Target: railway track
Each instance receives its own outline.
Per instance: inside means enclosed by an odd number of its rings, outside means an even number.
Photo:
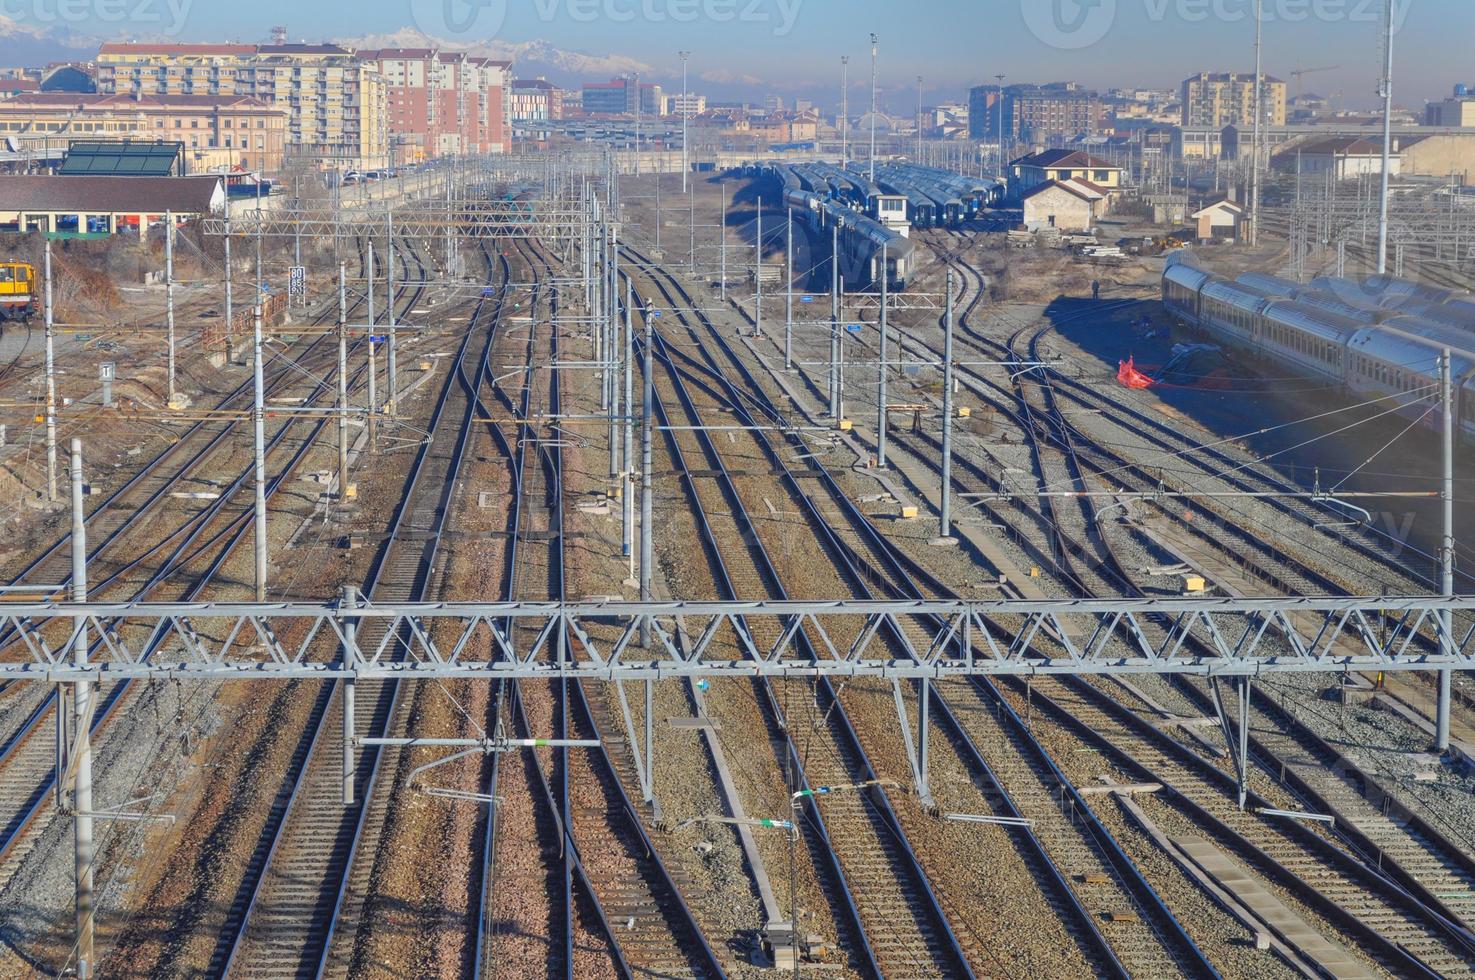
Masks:
[[[364,800],[382,754],[370,747],[357,751],[352,776],[355,804],[343,805],[344,728],[342,682],[325,686],[315,706],[311,726],[295,759],[290,795],[270,822],[269,847],[253,856],[240,899],[231,914],[209,972],[237,977],[314,977],[323,970],[332,934],[339,920],[347,874],[358,848],[376,844],[359,836],[371,812]],[[504,311],[504,294],[493,304],[480,299],[447,377],[385,541],[361,591],[368,602],[421,600],[436,566],[438,548],[471,427],[473,394],[455,382],[459,369],[482,334],[487,348]],[[383,736],[399,695],[398,684],[375,682],[358,685],[354,737]],[[366,626],[358,640],[367,649],[384,641],[383,625]],[[486,353],[476,358],[478,385],[484,377]],[[404,645],[390,641],[396,657],[404,655]],[[505,282],[509,277],[505,259],[497,264]]]
[[[114,558],[110,572],[93,586],[94,595],[113,589],[129,589],[129,598],[148,597],[193,566],[205,563],[204,571],[194,575],[177,597],[189,602],[203,593],[252,527],[251,511],[234,506],[234,500],[252,474],[248,467],[222,488],[217,499],[188,519],[174,534],[150,542],[156,550],[146,550],[133,559]],[[29,849],[30,830],[50,807],[54,748],[41,736],[56,702],[53,688],[25,684],[28,703],[20,725],[0,745],[0,769],[7,777],[0,781],[0,888]],[[164,453],[94,511],[91,520],[105,530],[105,540],[91,552],[95,561],[131,545],[128,536],[167,502],[170,489],[190,479],[218,451],[236,423],[230,422],[219,433],[209,434],[204,422],[189,431],[207,433],[207,444],[188,454],[182,466],[171,471],[158,472],[184,440]],[[268,454],[288,453],[288,458],[266,489],[270,500],[306,457],[327,422],[288,422],[272,433],[267,445]],[[121,709],[130,686],[127,682],[105,686],[93,724],[94,737],[104,731]],[[26,568],[18,579],[47,573],[69,579],[61,570],[70,534]],[[309,430],[294,449],[285,442],[294,424]],[[288,369],[275,377],[272,391],[283,391],[296,373]],[[332,378],[320,382],[308,396],[309,401],[324,394]],[[136,490],[145,498],[133,505],[126,493]],[[141,584],[128,580],[138,570],[146,574]],[[418,296],[406,297],[407,311]]]

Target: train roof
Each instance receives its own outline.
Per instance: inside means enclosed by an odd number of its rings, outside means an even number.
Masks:
[[[1475,335],[1468,329],[1423,317],[1411,316],[1400,316],[1385,320],[1382,325],[1389,329],[1424,338],[1437,345],[1448,346],[1453,350],[1462,350],[1475,349]]]
[[[1344,302],[1333,294],[1311,289],[1303,289],[1295,297],[1298,304],[1320,309],[1366,324],[1375,324],[1383,318],[1380,312],[1372,308],[1354,305]]]
[[[1368,324],[1321,308],[1292,301],[1275,301],[1264,313],[1265,319],[1323,339],[1343,344],[1360,331],[1367,328]]]
[[[1443,303],[1455,298],[1458,294],[1450,290],[1388,275],[1370,277],[1364,281],[1364,288],[1382,299],[1404,296],[1415,297],[1434,303]]]
[[[1358,331],[1347,344],[1350,350],[1388,365],[1433,373],[1442,351],[1442,345],[1423,337],[1380,326],[1371,326]],[[1475,368],[1475,354],[1462,350],[1452,350],[1452,372],[1455,377],[1464,378]]]
[[[1188,262],[1176,262],[1166,266],[1163,275],[1164,279],[1197,291],[1207,282],[1215,277],[1204,270]]]
[[[1272,274],[1259,272],[1248,272],[1236,277],[1239,283],[1258,289],[1268,295],[1290,298],[1295,297],[1302,288],[1300,284]]]
[[[1271,297],[1256,289],[1228,280],[1216,279],[1203,286],[1201,292],[1204,297],[1228,303],[1238,308],[1258,312]]]

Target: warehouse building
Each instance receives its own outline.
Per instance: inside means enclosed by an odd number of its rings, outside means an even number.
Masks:
[[[226,197],[224,179],[217,176],[171,177],[0,175],[0,232],[39,232],[55,237],[101,238],[124,233],[145,237],[150,226],[159,223],[171,212],[180,222],[224,212]]]

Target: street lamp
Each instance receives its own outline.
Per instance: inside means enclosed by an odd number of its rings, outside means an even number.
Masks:
[[[877,65],[877,61],[879,37],[877,33],[871,33],[871,94],[870,157],[869,171],[870,181],[874,184],[875,176],[876,134]]]
[[[841,159],[840,164],[842,168],[848,164],[848,71],[849,55],[841,56],[842,72],[842,91],[841,110],[839,122],[841,131],[842,147]]]
[[[918,75],[916,79],[917,83],[917,114],[916,118],[917,136],[917,155],[916,164],[922,167],[923,143],[923,119],[922,98],[923,76]]]

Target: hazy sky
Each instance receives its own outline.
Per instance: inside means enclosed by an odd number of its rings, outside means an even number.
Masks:
[[[271,24],[286,24],[294,38],[346,37],[416,26],[433,35],[466,39],[545,40],[562,48],[635,57],[665,74],[678,71],[677,49],[691,49],[693,88],[718,88],[720,82],[828,94],[838,89],[839,56],[851,55],[851,83],[864,96],[869,74],[868,32],[881,32],[881,86],[901,108],[910,104],[917,74],[924,75],[928,101],[959,96],[964,88],[1003,71],[1012,82],[1074,78],[1093,86],[1171,86],[1195,70],[1252,70],[1253,0],[628,0],[391,0],[384,2],[264,0],[226,5],[210,0],[125,0],[156,5],[164,18],[182,21],[179,37],[259,39]],[[1265,0],[1266,71],[1284,77],[1297,67],[1341,66],[1305,78],[1307,91],[1340,92],[1347,107],[1374,102],[1383,0]],[[1475,82],[1470,46],[1475,34],[1475,3],[1470,0],[1394,0],[1402,28],[1395,44],[1399,102],[1416,106],[1445,95],[1456,81]],[[21,20],[59,0],[0,0],[0,10]],[[99,6],[120,0],[79,0]],[[187,5],[182,19],[168,13]]]

